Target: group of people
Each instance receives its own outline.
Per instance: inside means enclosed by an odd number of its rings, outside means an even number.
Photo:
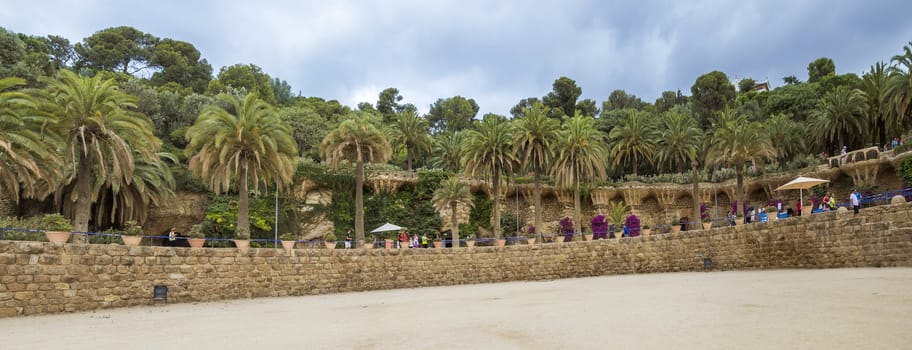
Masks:
[[[829,211],[835,211],[837,208],[836,195],[831,192],[825,195],[816,207],[813,207],[814,201],[811,202],[812,208],[812,213],[819,213]],[[749,207],[744,218],[744,223],[760,222],[764,222],[768,221],[768,214],[764,208],[760,208],[756,210],[752,207]],[[853,217],[858,215],[860,208],[861,196],[857,189],[853,189],[849,196],[850,202],[853,212]],[[737,218],[734,208],[727,214],[727,220],[731,226],[735,226]],[[797,213],[794,215],[801,216],[802,208],[802,204],[800,199],[796,204]],[[778,203],[776,215],[783,212],[782,204]],[[793,216],[793,212],[791,208],[786,209],[787,216]]]

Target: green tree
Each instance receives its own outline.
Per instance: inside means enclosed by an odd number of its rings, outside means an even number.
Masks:
[[[869,72],[865,73],[863,77],[863,87],[868,107],[866,118],[868,122],[868,129],[871,133],[871,141],[879,145],[883,145],[889,143],[888,134],[894,131],[895,119],[895,114],[889,105],[889,100],[887,92],[889,75],[887,72],[887,66],[882,62],[878,62],[870,68]]]
[[[553,164],[552,171],[556,185],[566,188],[572,187],[574,192],[574,227],[582,233],[582,222],[580,196],[581,182],[593,182],[598,179],[606,177],[606,172],[608,148],[604,140],[604,134],[596,128],[594,119],[577,114],[573,117],[565,119],[560,132],[557,145],[557,155]]]
[[[161,158],[168,159],[175,165],[178,161],[174,155],[167,153],[158,153],[152,158],[147,158],[140,152],[134,150],[135,168],[128,186],[114,186],[96,181],[95,187],[99,188],[94,210],[95,214],[93,220],[97,227],[121,226],[128,221],[133,220],[141,224],[147,220],[152,205],[159,207],[165,205],[164,200],[171,196],[175,187],[175,180],[169,167]]]
[[[226,87],[242,88],[249,92],[253,92],[257,93],[260,99],[270,104],[276,104],[275,95],[272,86],[272,80],[270,76],[262,71],[261,67],[251,64],[246,65],[238,64],[221,68],[216,80],[210,81],[208,89],[209,93],[222,93],[226,91]]]
[[[534,179],[534,226],[540,242],[543,228],[541,214],[541,174],[548,169],[553,159],[553,148],[557,143],[560,125],[558,121],[548,117],[550,111],[540,103],[536,103],[530,108],[526,108],[523,113],[523,117],[515,119],[514,150],[519,164],[524,170],[532,172]]]
[[[627,114],[621,119],[616,127],[611,130],[609,134],[610,142],[610,152],[614,159],[614,165],[618,166],[626,162],[631,163],[633,176],[636,178],[640,160],[650,161],[655,153],[657,139],[659,138],[659,134],[650,120],[651,113],[638,111]]]
[[[243,99],[223,94],[218,96],[219,100],[228,105],[228,110],[216,104],[205,107],[192,127],[187,130],[186,138],[190,140],[184,154],[191,156],[189,168],[194,175],[201,177],[205,185],[218,195],[235,188],[239,196],[238,203],[237,238],[249,239],[250,232],[249,211],[249,187],[252,182],[254,191],[258,191],[260,185],[268,186],[274,182],[280,189],[290,185],[294,174],[294,158],[298,151],[289,128],[270,105],[262,100],[254,93],[249,93]]]
[[[903,47],[904,53],[899,55],[894,56],[891,60],[893,64],[888,70],[889,76],[887,86],[887,94],[890,104],[894,107],[896,121],[896,125],[909,125],[907,121],[912,115],[912,41],[909,44]]]
[[[272,88],[276,99],[276,103],[281,106],[287,106],[292,103],[294,98],[291,87],[287,81],[278,78],[274,78],[271,82]]]
[[[560,77],[554,81],[551,92],[544,96],[542,100],[543,104],[551,109],[552,113],[552,117],[573,116],[575,111],[578,97],[581,95],[582,91],[577,85],[574,80],[567,77]]]
[[[363,116],[356,116],[344,121],[324,138],[320,146],[321,157],[335,167],[344,160],[355,162],[355,223],[356,239],[358,244],[363,244],[364,240],[363,189],[364,173],[364,163],[376,162],[383,163],[387,161],[391,154],[391,149],[387,140],[383,134]]]
[[[628,94],[625,90],[617,89],[610,93],[607,100],[603,101],[602,106],[602,111],[610,111],[624,109],[633,109],[640,110],[644,108],[646,104],[640,98],[633,94]]]
[[[500,239],[501,235],[499,201],[500,203],[500,187],[501,177],[505,174],[512,173],[515,162],[515,156],[513,152],[513,127],[509,120],[502,116],[494,114],[488,114],[480,121],[476,121],[473,130],[468,130],[463,143],[462,155],[466,174],[473,176],[483,173],[491,175],[491,194],[494,205],[491,224],[494,230],[495,238]]]
[[[434,133],[452,132],[457,132],[471,127],[472,121],[479,111],[479,107],[473,99],[467,99],[461,96],[456,96],[446,99],[438,99],[435,103],[431,105],[427,118]]]
[[[432,146],[432,155],[429,163],[434,167],[442,169],[451,172],[457,172],[461,170],[462,148],[465,132],[454,133],[452,132],[447,132],[435,135]]]
[[[819,100],[817,110],[812,112],[812,129],[816,131],[818,141],[832,154],[842,146],[846,146],[851,149],[860,148],[867,135],[864,129],[867,105],[864,93],[857,89],[841,86],[826,94]]]
[[[103,29],[84,39],[82,43],[77,43],[74,48],[79,57],[76,67],[86,67],[96,70],[118,71],[125,74],[133,74],[147,68],[152,55],[152,50],[158,40],[156,37],[128,26],[122,26]]]
[[[469,190],[468,186],[459,180],[458,176],[452,176],[442,182],[438,188],[434,192],[432,200],[437,210],[441,212],[448,207],[451,211],[452,248],[458,248],[460,244],[459,231],[457,217],[458,204],[468,205],[470,208],[474,206],[473,197]]]
[[[700,217],[699,204],[699,174],[698,170],[700,157],[703,153],[703,131],[697,124],[696,119],[683,108],[676,108],[663,114],[658,128],[661,132],[661,136],[657,144],[657,158],[660,164],[668,165],[671,170],[677,168],[678,172],[683,172],[684,166],[689,163],[692,171],[692,182],[693,216],[690,222],[699,222]],[[694,228],[700,224],[690,224]]]
[[[596,117],[600,111],[596,105],[596,101],[591,99],[583,99],[578,102],[576,108],[582,115],[592,118]]]
[[[157,42],[151,50],[150,64],[161,69],[153,74],[150,80],[154,86],[161,86],[171,82],[190,88],[197,93],[204,93],[212,77],[212,67],[205,59],[201,59],[201,54],[191,43],[165,38]]]
[[[686,105],[688,100],[687,96],[682,95],[681,90],[673,91],[663,91],[661,95],[655,102],[655,106],[658,112],[662,113],[669,110],[673,107],[677,105]]]
[[[726,74],[719,71],[713,71],[697,78],[694,85],[691,88],[692,96],[691,100],[694,104],[694,110],[701,119],[701,126],[705,127],[712,115],[730,105],[734,100],[736,94],[734,86],[730,82]]]
[[[395,114],[401,111],[403,107],[400,103],[403,99],[403,97],[398,89],[390,87],[385,89],[379,93],[376,105],[376,110],[383,114],[385,122],[390,122],[395,118]]]
[[[68,68],[72,63],[76,56],[74,49],[69,40],[65,38],[54,35],[48,35],[44,40],[47,47],[50,58],[54,65],[55,71]]]
[[[738,92],[742,94],[752,91],[755,85],[756,85],[756,81],[754,79],[750,78],[746,78],[741,80],[738,82]]]
[[[303,107],[295,106],[278,109],[278,113],[281,119],[290,127],[292,135],[296,143],[301,156],[315,159],[319,159],[319,146],[324,137],[337,125],[334,121],[326,119],[313,109],[309,107]]]
[[[784,84],[789,85],[794,85],[802,83],[798,78],[793,75],[788,75],[790,76],[783,77],[783,80]]]
[[[831,75],[835,75],[835,65],[832,59],[825,57],[821,57],[809,63],[807,68],[808,74],[808,82],[812,83],[820,80],[824,77]]]
[[[417,159],[422,153],[430,150],[431,144],[431,140],[428,133],[429,129],[428,122],[413,110],[406,110],[397,114],[396,124],[392,131],[392,144],[405,149],[407,161],[407,170],[411,172],[413,159]]]
[[[776,151],[763,129],[763,125],[757,122],[751,122],[742,114],[733,109],[729,108],[718,113],[712,125],[713,131],[710,142],[710,146],[706,156],[707,167],[724,164],[734,168],[736,173],[736,192],[738,203],[744,205],[744,188],[743,183],[745,164],[750,162],[756,165],[762,164],[764,160],[776,158]]]
[[[521,100],[515,105],[511,108],[510,112],[513,118],[518,118],[523,116],[523,112],[527,109],[532,107],[535,103],[541,103],[540,99],[536,97],[530,97]]]
[[[46,107],[59,119],[57,126],[63,138],[62,152],[67,170],[56,197],[62,205],[65,197],[67,202],[64,206],[65,212],[71,212],[75,219],[74,230],[80,232],[88,231],[92,205],[98,200],[97,186],[102,183],[114,187],[128,186],[133,181],[137,158],[144,160],[153,160],[158,158],[155,153],[159,150],[161,142],[153,133],[152,124],[148,117],[131,111],[135,106],[135,98],[119,91],[114,80],[100,77],[83,78],[69,71],[61,71],[57,80],[49,81],[47,91],[49,102]],[[62,188],[73,188],[63,192]]]
[[[794,121],[786,114],[777,114],[764,121],[763,124],[773,145],[777,150],[777,155],[776,160],[781,163],[804,151],[805,147],[805,131],[803,127]]]
[[[822,94],[818,83],[799,83],[796,84],[779,87],[767,93],[766,99],[763,102],[762,107],[766,115],[785,114],[790,115],[796,122],[804,122],[808,120],[811,112],[816,109],[816,103]]]
[[[0,166],[0,193],[17,204],[21,195],[43,199],[55,186],[61,175],[59,165],[61,161],[59,155],[55,150],[60,141],[55,134],[42,132],[44,125],[54,122],[53,118],[39,111],[33,97],[20,91],[12,90],[16,87],[25,83],[23,79],[10,77],[0,79]]]

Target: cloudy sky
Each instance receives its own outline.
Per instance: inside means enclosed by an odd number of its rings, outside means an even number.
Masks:
[[[522,98],[546,95],[555,79],[565,75],[577,81],[585,97],[601,102],[615,89],[623,89],[651,102],[664,90],[682,90],[686,95],[697,76],[718,69],[732,77],[750,77],[780,86],[783,76],[794,75],[805,81],[807,63],[821,56],[833,58],[838,73],[861,73],[878,61],[887,61],[912,39],[911,4],[906,0],[861,1],[851,0],[729,1],[505,1],[487,0],[431,1],[227,1],[82,1],[0,0],[0,25],[12,31],[35,35],[60,34],[75,43],[103,28],[126,25],[154,35],[187,41],[195,45],[216,71],[223,66],[239,63],[255,63],[272,76],[287,80],[295,93],[337,100],[353,107],[359,102],[376,103],[378,93],[386,87],[398,87],[405,102],[413,103],[424,113],[436,99],[459,95],[477,100],[482,112],[505,114]]]

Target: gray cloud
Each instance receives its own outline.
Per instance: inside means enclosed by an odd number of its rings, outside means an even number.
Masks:
[[[583,97],[603,101],[613,89],[624,89],[650,102],[664,90],[680,89],[686,94],[698,75],[718,69],[733,77],[769,78],[775,87],[786,74],[806,79],[806,64],[819,56],[833,57],[839,72],[861,72],[877,61],[887,61],[912,39],[912,23],[904,18],[910,7],[903,1],[880,1],[873,4],[860,1],[650,1],[642,2],[566,1],[529,2],[525,1],[299,1],[251,3],[240,1],[158,2],[145,4],[117,1],[70,1],[56,2],[0,0],[0,23],[9,30],[37,35],[60,34],[75,42],[103,28],[127,24],[157,36],[191,41],[216,68],[237,63],[255,63],[271,75],[285,80],[304,95],[335,99],[352,106],[360,102],[375,102],[378,92],[387,87],[398,87],[406,100],[424,110],[437,99],[458,95],[476,99],[484,112],[506,113],[521,98],[546,95],[556,77],[569,76],[583,88]]]

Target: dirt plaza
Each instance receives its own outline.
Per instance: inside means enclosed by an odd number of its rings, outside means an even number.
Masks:
[[[667,273],[421,288],[293,297],[252,299],[205,303],[160,305],[64,314],[0,319],[0,329],[5,349],[96,349],[119,348],[148,349],[171,348],[184,349],[299,348],[322,349],[596,349],[613,348],[662,349],[759,349],[782,348],[817,349],[893,349],[912,348],[912,334],[908,332],[908,317],[912,312],[912,268],[856,268],[846,269]]]

